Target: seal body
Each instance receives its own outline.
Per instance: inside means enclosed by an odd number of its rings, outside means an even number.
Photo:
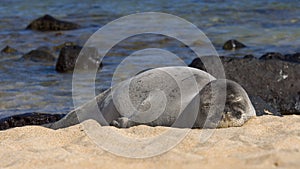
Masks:
[[[112,125],[118,127],[125,128],[142,124],[152,126],[170,126],[184,128],[203,128],[240,126],[256,113],[246,93],[241,86],[231,81],[225,80],[217,80],[212,76],[206,72],[194,68],[177,66],[179,67],[167,67],[152,69],[141,73],[112,87],[99,95],[93,100],[79,108],[71,112],[61,120],[48,126],[55,129],[69,126],[91,118],[98,121],[100,125]],[[223,101],[224,108],[220,107]],[[223,86],[228,84],[226,90]],[[212,89],[216,92],[208,92]],[[219,96],[223,92],[223,98]]]

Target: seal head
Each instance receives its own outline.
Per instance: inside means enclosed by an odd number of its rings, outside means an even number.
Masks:
[[[207,128],[213,128],[217,127],[220,128],[233,127],[237,127],[241,126],[251,118],[251,117],[256,116],[255,110],[245,90],[237,83],[233,81],[224,79],[219,79],[211,82],[204,87],[200,92],[200,110],[196,125],[196,127]],[[213,88],[218,90],[216,91],[211,91],[213,85],[218,87]],[[222,98],[222,91],[225,95]],[[224,106],[224,100],[221,99],[226,99]]]

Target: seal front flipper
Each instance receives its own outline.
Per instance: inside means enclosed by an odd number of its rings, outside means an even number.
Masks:
[[[121,117],[117,119],[112,121],[110,125],[118,128],[128,128],[134,126],[134,125],[133,121],[132,121],[126,117]]]

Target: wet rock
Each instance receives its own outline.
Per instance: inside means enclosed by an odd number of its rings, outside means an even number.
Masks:
[[[288,54],[284,55],[280,53],[276,52],[271,52],[267,53],[261,56],[259,59],[264,60],[273,59],[277,59],[285,61],[300,63],[300,53]]]
[[[255,59],[255,57],[254,56],[250,54],[251,55],[246,55],[242,58],[247,59]]]
[[[102,67],[102,63],[98,60],[98,54],[97,49],[89,47],[82,48],[81,46],[70,44],[66,44],[61,50],[56,65],[56,71],[61,72],[59,73],[69,72],[73,71],[75,66],[76,62],[78,62],[78,68],[83,69],[97,69]],[[82,56],[79,60],[78,58],[78,54],[79,56],[80,52],[82,52]]]
[[[233,50],[246,47],[247,46],[242,43],[234,39],[231,40],[229,40],[224,43],[223,48],[225,50]]]
[[[1,53],[12,54],[17,53],[19,52],[15,49],[9,46],[7,46],[1,50]]]
[[[272,115],[281,116],[281,113],[279,112],[274,108],[267,103],[259,96],[249,96],[250,99],[256,111],[256,115],[258,116],[265,115]]]
[[[267,53],[261,56],[259,59],[264,59],[265,60],[272,59],[276,59],[285,60],[285,56],[280,53],[276,52],[271,52]]]
[[[192,67],[200,69],[206,71],[210,71],[208,70],[212,67],[209,67],[209,65],[213,65],[215,64],[213,59],[210,58],[214,57],[218,57],[216,56],[201,56],[201,58],[195,58],[189,65],[189,67]],[[229,62],[233,59],[230,57],[219,56],[218,58],[214,58],[217,59],[221,59],[223,63],[224,62]],[[205,66],[205,65],[208,65],[207,69]]]
[[[267,60],[263,61],[259,60],[245,60],[235,60],[229,63],[224,65],[226,73],[226,77],[235,81],[236,81],[242,85],[250,95],[259,96],[267,103],[278,111],[284,114],[291,114],[293,113],[300,114],[300,112],[296,108],[296,103],[294,100],[299,97],[300,83],[299,79],[300,75],[300,64],[297,64],[279,60]]]
[[[56,71],[63,73],[64,72],[73,71],[75,66],[76,60],[82,48],[82,47],[75,45],[71,45],[69,46],[65,46],[61,49],[56,65]]]
[[[51,62],[55,61],[55,56],[51,54],[49,50],[46,48],[42,47],[40,48],[39,48],[35,50],[33,50],[29,52],[24,55],[23,56],[22,58],[26,60],[28,60],[36,62]]]
[[[59,120],[65,116],[64,114],[54,114],[36,113],[27,113],[25,114],[17,115],[9,117],[3,118],[5,119],[0,119],[0,130],[3,130],[15,127],[19,127],[27,125],[41,125],[55,122]]]
[[[297,53],[293,54],[289,54],[285,55],[285,60],[293,62],[297,62],[300,63],[300,53]]]
[[[80,26],[78,24],[66,21],[59,20],[49,15],[44,15],[44,16],[37,19],[31,22],[26,28],[27,29],[43,31],[54,31],[67,30],[71,30],[80,28]]]
[[[224,68],[226,74],[226,78],[235,81],[244,87],[244,88],[250,96],[260,97],[262,100],[279,112],[283,114],[300,114],[300,79],[299,81],[300,73],[300,64],[286,61],[287,60],[271,59],[264,60],[258,59],[253,59],[245,58],[247,59],[230,58],[230,61],[221,58]],[[196,67],[197,65],[201,65],[201,63],[196,63],[195,59],[199,61],[199,60],[195,58],[194,63],[189,65],[192,67]],[[197,67],[203,70],[203,67]]]
[[[191,67],[198,68],[198,69],[206,71],[205,67],[203,63],[200,58],[196,58],[187,66]]]

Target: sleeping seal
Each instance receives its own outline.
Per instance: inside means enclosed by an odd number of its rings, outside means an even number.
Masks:
[[[55,129],[66,127],[73,125],[88,119],[95,119],[101,126],[111,125],[122,128],[125,128],[142,124],[152,126],[169,126],[183,128],[204,128],[225,127],[242,126],[250,117],[255,116],[255,111],[249,99],[247,94],[241,86],[234,82],[227,80],[217,80],[212,76],[206,72],[194,68],[177,66],[179,67],[165,67],[152,69],[141,73],[110,88],[99,95],[89,102],[75,110],[69,113],[62,120],[46,126]]]

